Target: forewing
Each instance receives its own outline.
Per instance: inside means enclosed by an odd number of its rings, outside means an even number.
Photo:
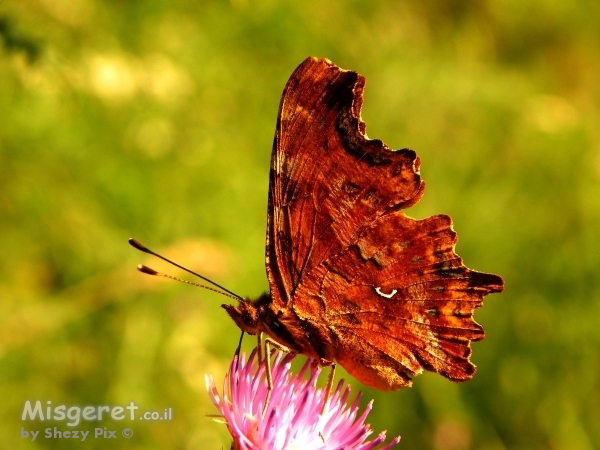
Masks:
[[[297,294],[308,300],[301,303],[321,311],[321,317],[338,343],[336,359],[350,373],[365,384],[384,390],[389,390],[410,385],[410,378],[426,369],[439,373],[452,380],[461,381],[472,377],[476,367],[468,360],[471,353],[470,342],[484,338],[483,328],[473,320],[474,309],[481,306],[484,295],[503,290],[503,280],[498,276],[474,271],[465,267],[454,251],[457,238],[449,216],[438,215],[420,221],[409,218],[398,210],[378,218],[346,249],[323,263],[302,285]],[[300,317],[305,317],[304,311],[295,307]]]
[[[414,204],[421,196],[424,187],[419,174],[419,160],[413,150],[391,151],[381,140],[368,140],[360,114],[363,99],[364,77],[354,72],[346,71],[323,59],[307,58],[293,73],[285,88],[281,101],[271,163],[266,259],[267,272],[274,304],[290,302],[299,286],[311,271],[355,241],[360,231],[382,214]]]

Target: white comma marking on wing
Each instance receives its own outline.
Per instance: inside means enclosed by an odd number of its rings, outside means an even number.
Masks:
[[[390,299],[397,293],[397,289],[393,289],[390,293],[386,293],[388,294],[382,292],[380,287],[375,287],[375,292],[379,295],[385,298]]]

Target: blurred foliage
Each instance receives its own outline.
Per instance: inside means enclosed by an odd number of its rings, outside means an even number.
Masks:
[[[218,305],[225,300],[211,293],[139,274],[133,267],[140,262],[180,275],[126,245],[131,236],[244,295],[256,296],[268,288],[264,271],[264,239],[270,152],[280,94],[292,70],[308,55],[325,57],[368,78],[363,116],[370,136],[381,138],[393,148],[409,147],[418,150],[427,187],[425,198],[408,212],[418,218],[437,213],[451,214],[460,237],[458,252],[470,267],[503,275],[506,293],[489,297],[475,317],[486,328],[487,339],[473,346],[478,372],[472,381],[457,385],[431,373],[416,378],[414,388],[388,394],[367,390],[365,399],[376,398],[370,422],[375,430],[403,436],[402,449],[600,449],[600,130],[600,2],[444,0],[306,2],[233,0],[223,1],[6,0],[0,3],[0,262],[0,436],[0,448],[105,448],[103,440],[19,439],[19,430],[55,426],[67,430],[65,423],[20,421],[26,399],[70,405],[124,405],[133,400],[144,410],[173,409],[173,421],[133,423],[134,438],[111,441],[112,448],[167,449],[230,448],[226,430],[205,416],[215,412],[204,389],[204,374],[223,375],[240,334]],[[125,425],[110,420],[80,425],[122,429]]]

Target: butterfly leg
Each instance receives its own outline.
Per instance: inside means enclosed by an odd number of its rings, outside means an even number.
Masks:
[[[263,332],[258,333],[259,357],[260,362],[266,361],[266,367],[267,383],[268,387],[265,402],[263,409],[263,416],[265,412],[270,399],[272,389],[273,389],[272,369],[271,358],[271,347],[276,348],[281,351],[289,354],[294,352],[287,347],[268,337],[264,336]]]
[[[267,379],[269,391],[273,389],[272,371],[271,364],[271,347],[276,348],[281,351],[288,354],[295,353],[287,347],[280,344],[276,341],[268,337],[264,338],[264,346],[267,368]]]
[[[282,351],[286,353],[292,353],[291,350],[266,336],[264,332],[259,332],[257,335],[258,343],[257,341],[258,350],[259,362],[267,361],[268,367],[271,367],[269,362],[270,358],[270,349],[267,348],[267,344]],[[269,382],[269,387],[272,388],[272,382]],[[269,376],[267,380],[271,380]]]
[[[328,377],[326,389],[326,394],[324,400],[323,406],[321,412],[322,416],[326,412],[329,401],[331,397],[332,390],[336,367],[336,363],[334,362],[326,361],[331,367]],[[321,362],[322,366],[324,364]]]

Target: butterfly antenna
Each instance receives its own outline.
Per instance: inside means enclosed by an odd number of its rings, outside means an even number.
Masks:
[[[208,289],[222,294],[238,300],[243,300],[243,298],[213,281],[191,270],[176,263],[149,249],[134,238],[130,238],[128,241],[131,246],[142,252],[150,254],[159,258],[187,272],[200,278],[221,290],[220,292],[212,288],[194,283],[183,280],[161,273],[142,265],[138,265],[138,270],[146,274],[166,277],[189,284]]]
[[[209,290],[231,298],[238,300],[237,296],[226,293],[214,288],[196,283],[181,279],[155,270],[147,266],[141,264],[137,266],[137,270],[141,272],[149,275],[158,276],[171,279],[177,281],[185,283],[191,285]]]

